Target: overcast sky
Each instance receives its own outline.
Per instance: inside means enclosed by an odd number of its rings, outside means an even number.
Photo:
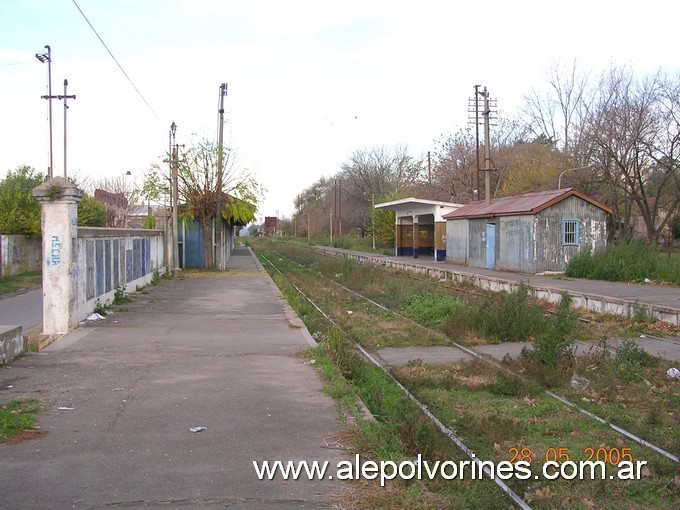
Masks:
[[[500,116],[515,116],[526,92],[545,88],[552,61],[576,62],[596,73],[613,63],[631,65],[638,73],[680,69],[676,28],[680,3],[669,0],[548,2],[527,0],[472,2],[437,1],[167,0],[75,0],[149,105],[135,91],[71,0],[0,0],[0,176],[25,163],[45,173],[49,163],[47,107],[47,67],[34,57],[48,43],[52,48],[53,95],[63,94],[63,79],[69,79],[68,93],[78,96],[68,109],[68,170],[83,176],[117,177],[132,172],[132,186],[167,151],[169,125],[176,121],[178,144],[216,138],[219,85],[228,82],[225,134],[243,167],[253,170],[268,192],[257,216],[291,214],[293,197],[321,176],[331,176],[354,149],[378,145],[407,145],[415,156],[425,155],[440,135],[452,133],[467,124],[467,104],[476,83],[487,87],[498,103]],[[55,175],[63,174],[63,104],[53,101]]]

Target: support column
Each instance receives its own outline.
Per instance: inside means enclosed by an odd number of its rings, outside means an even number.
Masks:
[[[83,192],[67,179],[57,176],[35,188],[32,193],[41,206],[41,224],[43,255],[42,284],[43,292],[43,333],[47,335],[62,335],[77,327],[77,305],[76,292],[77,258],[77,203],[83,198]]]
[[[415,214],[413,217],[413,241],[412,239],[413,247],[413,258],[418,258],[419,241],[418,228],[419,230],[418,218]]]
[[[446,257],[446,222],[435,222],[434,231],[435,257],[435,261],[445,261]]]

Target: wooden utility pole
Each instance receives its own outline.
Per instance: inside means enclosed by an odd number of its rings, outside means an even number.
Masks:
[[[218,242],[215,264],[221,270],[225,269],[226,261],[224,257],[224,231],[222,213],[223,202],[222,199],[223,175],[223,133],[224,111],[224,98],[227,94],[227,83],[220,84],[219,99],[220,103],[218,111],[219,120],[218,137],[218,164],[216,194],[216,229],[218,233],[217,238]]]

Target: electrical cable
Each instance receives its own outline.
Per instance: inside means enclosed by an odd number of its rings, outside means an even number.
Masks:
[[[96,30],[82,10],[77,3],[76,0],[72,0],[74,4],[97,37],[121,71],[126,78],[130,83],[139,96],[143,101],[159,122],[161,122],[160,118],[126,72],[108,47]]]

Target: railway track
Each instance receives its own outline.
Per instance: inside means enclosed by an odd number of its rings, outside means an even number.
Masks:
[[[453,442],[470,460],[478,465],[480,470],[486,473],[498,488],[519,508],[523,510],[531,510],[532,508],[528,503],[499,478],[492,476],[489,468],[484,461],[476,456],[471,448],[467,446],[455,432],[446,426],[419,400],[403,385],[374,357],[358,342],[352,340],[355,347],[370,363],[380,369],[439,430],[445,436]],[[287,277],[270,259],[260,252],[260,254],[271,267],[284,278],[286,278],[296,291],[320,313],[328,322],[341,331],[343,331],[342,326],[329,315],[310,297],[298,286]],[[371,302],[377,306],[385,308],[378,304]]]
[[[270,248],[273,253],[288,260],[302,269],[330,283],[384,311],[387,311],[419,328],[444,338],[450,345],[475,358],[492,365],[496,368],[524,380],[520,374],[513,373],[499,363],[483,354],[478,352],[473,348],[462,345],[443,333],[429,328],[378,302],[325,276],[319,272],[315,272],[307,267],[279,252]],[[676,463],[680,463],[680,458],[676,455],[601,417],[583,408],[565,397],[543,387],[543,393],[553,399],[599,423],[608,427],[616,433],[637,444],[655,452]],[[278,268],[267,258],[268,263],[284,276]],[[315,304],[315,308],[327,318],[326,314]],[[318,252],[312,252],[316,255],[334,257]],[[456,289],[457,292],[464,292],[469,289]],[[663,339],[649,335],[644,335],[659,340]],[[479,296],[483,295],[474,291],[470,291]],[[298,292],[302,292],[297,286]]]

